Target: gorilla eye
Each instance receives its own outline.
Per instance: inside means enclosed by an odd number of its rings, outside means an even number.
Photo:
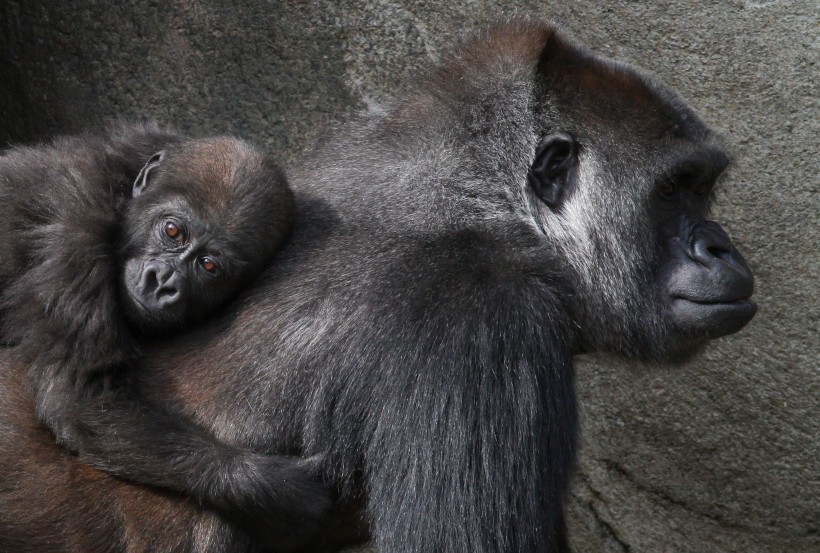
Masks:
[[[211,274],[217,274],[219,270],[219,266],[213,258],[205,256],[207,257],[202,257],[198,260],[200,267],[207,272]]]
[[[164,223],[163,230],[165,235],[172,240],[180,244],[184,242],[184,234],[182,230],[179,225],[172,221],[167,221]]]
[[[709,195],[712,187],[710,182],[701,180],[693,187],[693,191],[695,195],[702,197]]]
[[[672,182],[667,182],[662,184],[658,190],[659,194],[663,197],[667,199],[671,199],[676,195],[677,189],[676,185]]]

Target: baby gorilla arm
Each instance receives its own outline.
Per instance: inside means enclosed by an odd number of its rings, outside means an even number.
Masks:
[[[118,386],[96,382],[78,386],[65,366],[41,367],[40,378],[33,379],[36,404],[40,419],[46,423],[66,446],[76,451],[83,462],[109,473],[144,484],[172,490],[191,497],[205,507],[215,509],[242,527],[273,551],[300,551],[312,544],[331,511],[332,496],[317,474],[322,459],[318,457],[302,458],[258,453],[223,443],[187,417],[164,410],[135,395],[131,386],[125,383]],[[122,380],[115,376],[105,375],[101,379]]]
[[[174,490],[193,497],[204,506],[213,508],[229,517],[275,551],[302,550],[311,543],[330,511],[332,503],[330,494],[314,475],[322,459],[315,457],[304,459],[257,453],[224,444],[203,428],[186,418],[160,409],[144,400],[134,400],[131,386],[123,390],[106,390],[81,402],[77,412],[79,451],[81,459],[99,469],[135,481]]]

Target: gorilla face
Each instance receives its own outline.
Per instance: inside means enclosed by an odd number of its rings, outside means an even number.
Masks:
[[[155,224],[147,229],[140,249],[125,261],[123,276],[126,304],[130,319],[142,326],[158,330],[180,325],[184,322],[199,319],[231,292],[231,282],[225,270],[227,255],[219,242],[210,236],[202,219],[192,214],[180,201],[157,205],[161,215],[155,219]]]
[[[612,351],[630,356],[672,360],[686,358],[707,340],[738,331],[755,315],[756,305],[749,299],[753,291],[753,277],[748,265],[719,223],[708,219],[716,182],[729,164],[729,158],[715,136],[675,94],[629,68],[595,58],[580,59],[568,70],[562,63],[551,63],[543,76],[551,85],[541,102],[547,106],[538,124],[542,131],[527,178],[539,224],[571,275],[571,309],[580,332],[577,349]],[[550,55],[559,59],[568,45],[556,44]]]

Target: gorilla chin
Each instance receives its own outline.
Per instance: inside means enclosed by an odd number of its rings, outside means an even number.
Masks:
[[[710,340],[736,333],[752,320],[757,311],[757,304],[749,299],[709,302],[695,301],[679,297],[672,297],[669,306],[669,316],[673,325],[670,337],[667,341],[667,349],[658,357],[653,356],[652,360],[671,366],[678,366],[690,361],[707,345]]]

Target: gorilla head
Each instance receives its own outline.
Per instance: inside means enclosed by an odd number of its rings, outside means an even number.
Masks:
[[[708,219],[715,185],[730,161],[719,140],[671,90],[626,66],[590,55],[556,34],[551,36],[538,62],[537,103],[532,122],[535,142],[534,160],[529,171],[526,204],[546,242],[561,261],[571,289],[569,301],[580,348],[620,352],[632,356],[656,358],[684,358],[707,340],[737,331],[753,317],[757,307],[749,299],[753,290],[752,273],[719,224]]]

